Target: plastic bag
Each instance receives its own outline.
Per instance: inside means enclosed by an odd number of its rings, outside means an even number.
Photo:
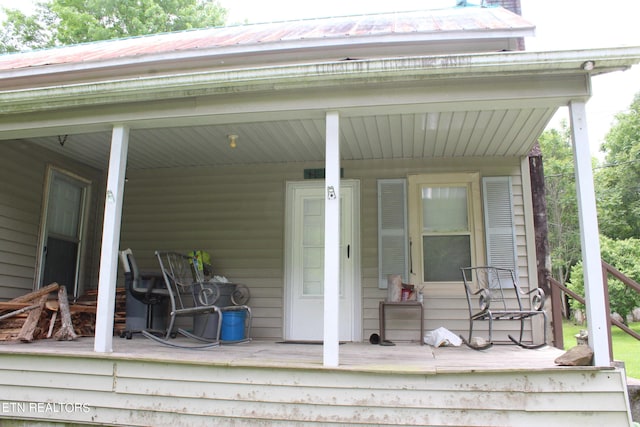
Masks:
[[[195,260],[197,269],[205,275],[212,275],[211,257],[209,253],[199,250],[195,250],[187,254]]]
[[[462,339],[450,331],[443,327],[427,332],[424,337],[424,343],[430,345],[434,347],[447,346],[460,346],[462,343]]]

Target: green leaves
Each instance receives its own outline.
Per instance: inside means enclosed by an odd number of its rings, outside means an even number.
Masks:
[[[552,268],[555,275],[563,284],[568,277],[571,268],[580,258],[579,223],[577,213],[577,204],[573,157],[570,130],[567,123],[562,121],[560,130],[552,129],[544,132],[541,136],[539,142],[543,157],[548,227],[548,239],[551,252]]]
[[[606,153],[605,164],[596,174],[596,181],[598,196],[598,206],[599,226],[602,234],[615,239],[640,238],[640,92],[635,97],[628,111],[617,114],[615,122],[605,139],[602,149]]]
[[[640,280],[640,94],[637,94],[628,111],[619,113],[602,147],[605,157],[604,164],[594,163],[594,174],[602,258],[636,282]],[[544,162],[549,230],[549,240],[554,276],[560,280],[569,282],[568,287],[584,296],[583,272],[581,262],[573,161],[570,133],[567,125],[563,122],[560,130],[553,129],[544,132],[540,139]],[[609,291],[611,310],[625,316],[634,308],[640,305],[640,296],[615,279],[609,278]],[[579,303],[572,301],[572,308],[577,309],[582,307]]]
[[[617,240],[611,239],[605,236],[601,236],[600,241],[602,258],[626,276],[640,283],[640,263],[637,262],[640,258],[640,239],[631,238],[622,240]],[[611,276],[608,279],[609,288],[610,308],[612,313],[615,312],[619,314],[624,318],[636,307],[640,306],[640,295],[636,292]],[[583,267],[581,262],[574,266],[571,272],[571,282],[568,287],[580,295],[584,295]],[[572,300],[571,305],[573,309],[581,309],[584,307],[576,301]]]
[[[28,16],[17,10],[6,10],[6,18],[2,25],[2,36],[0,40],[0,52],[11,52],[119,38],[224,25],[227,11],[214,0],[53,0],[49,2],[40,3],[33,15]]]

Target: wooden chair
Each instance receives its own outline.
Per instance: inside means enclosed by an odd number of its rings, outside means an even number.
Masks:
[[[194,267],[194,258],[180,253],[155,251],[157,256],[162,272],[169,298],[170,306],[169,320],[165,335],[161,338],[143,330],[143,335],[153,340],[166,345],[183,348],[201,348],[212,347],[220,345],[220,336],[221,322],[218,322],[217,331],[214,338],[201,336],[180,328],[175,329],[176,321],[179,317],[188,316],[193,322],[193,315],[213,313],[221,320],[221,309],[214,304],[217,296],[207,293],[206,298],[207,304],[197,304],[194,300],[194,288],[203,289],[204,277],[199,273],[199,269]],[[188,345],[184,345],[173,340],[178,334],[192,339],[198,343]]]
[[[542,289],[536,288],[524,293],[519,286],[515,273],[510,269],[487,266],[461,268],[462,276],[465,289],[469,313],[469,334],[468,339],[461,337],[468,346],[477,350],[483,350],[493,346],[493,322],[507,320],[520,322],[518,340],[509,334],[508,337],[512,342],[522,347],[531,349],[543,347],[547,344],[547,335],[546,331],[547,317],[546,312],[543,310],[545,295]],[[543,342],[538,344],[524,342],[525,320],[539,315],[543,316],[544,322]],[[474,325],[475,321],[488,321],[488,340],[483,344],[476,344],[473,340]],[[528,308],[522,303],[525,298],[529,301]]]

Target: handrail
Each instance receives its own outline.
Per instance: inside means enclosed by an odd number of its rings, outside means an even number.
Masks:
[[[602,265],[605,270],[612,275],[622,282],[636,291],[640,293],[640,284],[629,278],[622,273],[614,267],[609,264],[602,259]]]
[[[571,290],[567,287],[562,284],[554,278],[552,276],[548,276],[547,278],[549,282],[555,286],[575,299],[582,304],[586,303],[585,299],[578,294]]]
[[[603,276],[605,283],[606,289],[608,289],[607,276],[606,272],[610,274],[627,286],[636,291],[640,293],[640,284],[629,278],[622,273],[614,267],[607,263],[603,260],[601,260],[603,269]],[[618,327],[631,336],[640,341],[640,335],[628,327],[628,326],[614,318],[610,318],[610,322]]]
[[[610,274],[627,286],[640,293],[640,284],[629,278],[614,267],[602,260],[601,259],[603,271],[603,285],[606,294],[605,296],[607,308],[606,312],[607,322],[610,326],[615,325],[629,335],[640,341],[640,335],[623,323],[610,316],[608,292],[608,274]],[[556,288],[567,294],[582,304],[585,304],[585,298],[571,290],[565,286],[548,274],[546,278],[550,285],[550,289]],[[554,327],[554,341],[557,347],[563,347],[563,339],[560,328],[560,334]],[[552,312],[553,324],[561,324],[561,317],[555,308]],[[610,333],[609,335],[610,344],[609,342],[610,351],[612,350]],[[552,300],[555,293],[552,290]]]

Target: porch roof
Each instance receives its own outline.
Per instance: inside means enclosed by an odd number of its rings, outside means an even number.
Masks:
[[[128,162],[129,169],[307,161],[324,161],[324,113],[329,110],[340,111],[341,154],[342,160],[443,157],[498,156],[521,156],[526,155],[557,109],[573,101],[585,101],[590,95],[590,75],[626,69],[640,61],[640,47],[577,51],[491,53],[325,62],[299,65],[248,68],[233,70],[186,73],[157,77],[131,78],[20,90],[8,90],[0,93],[0,139],[23,139],[105,170],[107,165],[112,125],[118,123],[131,127]],[[228,134],[238,134],[237,149],[229,149]],[[582,67],[585,61],[595,62],[595,68],[589,72]]]
[[[206,68],[222,69],[241,64],[304,62],[310,60],[336,60],[346,58],[364,58],[445,53],[516,50],[518,38],[533,35],[534,26],[520,16],[500,7],[489,8],[463,7],[453,8],[312,19],[219,27],[103,41],[0,56],[0,87],[9,84],[13,87],[41,85],[55,72],[57,81],[78,75],[109,79],[116,67],[120,76],[126,73],[141,75],[156,74],[179,69],[194,69],[203,66],[199,61],[205,61]],[[110,74],[100,75],[100,70],[112,70]]]
[[[573,101],[585,101],[590,95],[590,75],[626,69],[640,61],[640,47],[549,52],[495,52],[491,39],[511,42],[531,32],[534,27],[518,16],[500,8],[461,8],[437,11],[314,20],[295,24],[283,23],[215,29],[113,41],[0,57],[0,140],[22,140],[41,146],[101,169],[107,168],[112,127],[121,124],[131,129],[127,167],[131,169],[313,161],[325,160],[325,113],[332,110],[340,113],[341,159],[345,160],[374,160],[440,157],[522,156],[527,154],[557,109]],[[229,134],[238,135],[237,148],[229,149]],[[583,68],[586,61],[596,64],[592,70]]]

